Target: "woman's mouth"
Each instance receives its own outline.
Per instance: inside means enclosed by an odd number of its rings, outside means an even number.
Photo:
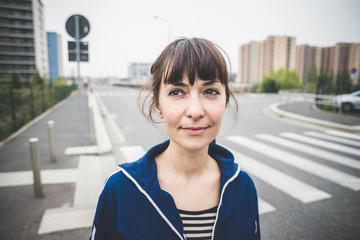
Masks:
[[[188,134],[192,136],[196,136],[201,135],[206,131],[208,127],[187,127],[185,128],[180,128],[182,129]]]

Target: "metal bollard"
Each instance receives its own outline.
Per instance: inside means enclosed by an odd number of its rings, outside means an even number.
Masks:
[[[55,143],[54,132],[54,128],[55,122],[53,121],[48,121],[48,129],[49,141],[50,159],[51,162],[56,162],[56,152]]]
[[[34,191],[35,197],[40,198],[44,197],[41,181],[41,173],[40,175],[41,165],[39,151],[38,143],[39,139],[37,138],[30,138],[29,141],[31,157],[31,161],[32,165],[34,182]]]

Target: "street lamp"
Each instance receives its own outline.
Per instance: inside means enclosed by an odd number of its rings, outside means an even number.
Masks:
[[[170,43],[171,39],[171,24],[169,20],[162,17],[160,17],[156,15],[155,14],[154,19],[163,21],[167,23],[168,27],[168,43]]]

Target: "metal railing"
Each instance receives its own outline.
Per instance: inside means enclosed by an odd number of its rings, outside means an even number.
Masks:
[[[17,88],[10,83],[6,82],[0,82],[0,140],[6,139],[9,135],[51,107],[65,98],[70,94],[71,88],[68,86],[54,86],[50,85],[34,87],[30,84],[21,83],[21,87]]]

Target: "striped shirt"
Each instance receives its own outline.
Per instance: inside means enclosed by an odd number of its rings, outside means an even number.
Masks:
[[[183,222],[184,230],[184,234],[187,240],[210,240],[212,236],[212,232],[214,225],[216,217],[217,211],[217,206],[210,209],[201,211],[192,211],[178,210],[181,218]]]

